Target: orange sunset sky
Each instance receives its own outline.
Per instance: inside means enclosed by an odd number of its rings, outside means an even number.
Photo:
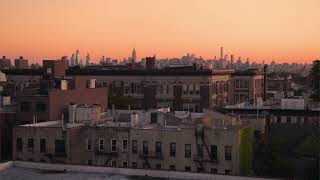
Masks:
[[[156,54],[159,58],[174,57],[179,57],[189,52],[205,58],[212,58],[219,55],[219,47],[224,45],[226,54],[234,53],[236,57],[240,55],[244,58],[248,58],[252,60],[269,62],[273,59],[282,62],[310,62],[320,57],[320,0],[0,0],[0,55],[14,59],[21,54],[32,62],[39,61],[43,59],[56,59],[66,55],[70,56],[79,48],[83,59],[88,51],[93,59],[99,59],[103,55],[109,57],[121,59],[130,56],[132,50],[135,46],[139,58]]]

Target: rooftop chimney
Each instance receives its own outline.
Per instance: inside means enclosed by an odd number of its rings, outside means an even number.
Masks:
[[[221,61],[224,57],[223,56],[223,48],[222,46],[220,52],[221,50],[220,54],[221,52]]]

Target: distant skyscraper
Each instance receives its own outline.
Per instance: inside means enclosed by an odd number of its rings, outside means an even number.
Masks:
[[[221,55],[220,59],[222,60],[224,58],[223,51],[223,47],[221,47],[220,50],[220,55]]]
[[[131,63],[135,63],[136,61],[136,52],[135,47],[132,52]]]
[[[70,66],[74,66],[75,64],[75,55],[73,53],[70,60]]]
[[[231,64],[234,64],[234,55],[232,53],[230,57]]]
[[[80,53],[78,49],[76,51],[75,61],[75,65],[79,65],[81,60]]]
[[[90,57],[89,53],[87,53],[86,60],[86,66],[90,65]]]

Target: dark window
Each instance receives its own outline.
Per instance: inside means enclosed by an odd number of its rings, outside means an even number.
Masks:
[[[132,153],[137,153],[137,140],[132,140]]]
[[[213,174],[217,174],[218,172],[218,170],[213,168],[211,168],[211,173]]]
[[[156,164],[156,169],[161,169],[161,164]]]
[[[301,117],[299,115],[297,118],[297,124],[300,125],[301,123]]]
[[[277,116],[277,123],[281,123],[281,116]]]
[[[148,155],[148,142],[147,141],[143,141],[143,153],[144,155]]]
[[[128,148],[128,141],[126,140],[122,140],[122,152],[127,152]]]
[[[199,157],[203,157],[203,145],[201,144],[197,144],[197,153],[199,154],[197,154]]]
[[[287,124],[291,124],[291,117],[289,116],[287,116]]]
[[[306,115],[306,117],[304,117],[304,124],[308,124],[309,123],[309,119]]]
[[[21,102],[21,104],[20,108],[21,112],[29,112],[31,109],[31,104],[28,102]]]
[[[170,156],[175,157],[176,155],[176,143],[170,143]]]
[[[190,158],[191,156],[191,144],[185,144],[185,156],[186,158]]]
[[[92,160],[87,160],[87,165],[92,165]]]
[[[40,153],[45,153],[47,151],[46,148],[46,139],[40,139]]]
[[[155,146],[156,152],[156,156],[157,158],[161,158],[162,154],[162,146],[161,142],[156,142]]]
[[[231,170],[225,170],[225,175],[230,175],[231,174]]]
[[[156,124],[157,122],[157,113],[151,113],[151,122],[152,124]]]
[[[191,171],[191,167],[189,166],[185,166],[185,171],[190,172]]]
[[[176,169],[175,165],[170,165],[169,168],[169,170],[176,170]]]
[[[149,169],[150,167],[148,163],[143,163],[143,169]]]
[[[232,147],[230,146],[225,146],[225,160],[232,160]]]
[[[33,151],[34,145],[34,140],[32,139],[28,139],[28,151],[31,152]]]
[[[99,138],[99,151],[104,151],[104,139],[103,138]]]
[[[89,137],[89,139],[87,139],[87,149],[88,151],[92,150],[92,141]]]
[[[117,162],[116,161],[112,161],[111,164],[112,167],[117,167]]]
[[[217,160],[218,155],[217,154],[217,146],[215,145],[211,145],[211,158],[209,159],[213,160]]]
[[[17,138],[16,141],[16,151],[18,152],[22,152],[23,143],[22,138]]]
[[[46,109],[46,104],[42,103],[38,103],[37,105],[36,103],[36,112],[44,112],[48,109]]]
[[[123,163],[122,161],[122,166],[123,168],[127,168],[128,166],[128,162],[124,161]]]
[[[117,140],[113,139],[112,141],[111,139],[111,152],[117,152]]]
[[[63,140],[55,140],[55,153],[65,153],[66,152],[65,147],[65,141]]]
[[[132,162],[132,168],[137,168],[137,162]]]

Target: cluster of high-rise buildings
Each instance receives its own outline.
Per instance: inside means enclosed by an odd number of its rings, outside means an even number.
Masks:
[[[11,158],[16,161],[72,164],[177,171],[246,176],[257,170],[254,164],[258,161],[255,153],[260,149],[255,149],[260,143],[279,136],[295,140],[290,146],[293,151],[288,154],[283,154],[281,158],[288,158],[295,168],[296,176],[318,177],[317,170],[319,163],[316,155],[303,149],[305,143],[317,135],[320,125],[320,111],[308,105],[307,97],[296,94],[301,88],[292,84],[288,77],[284,78],[269,74],[266,66],[256,69],[249,68],[239,69],[229,66],[221,68],[208,67],[198,63],[194,55],[188,55],[181,60],[173,61],[160,68],[155,56],[145,58],[142,63],[137,60],[135,48],[126,65],[113,62],[108,58],[103,58],[98,66],[90,63],[90,56],[85,57],[87,66],[83,66],[79,51],[69,59],[64,57],[58,60],[44,60],[41,68],[29,69],[22,57],[17,59],[16,68],[9,67],[3,68],[0,77],[1,105],[0,118],[0,149],[1,159]],[[227,61],[227,57],[221,52],[221,61]],[[296,132],[293,138],[289,134],[293,128]],[[301,163],[305,164],[303,169],[298,168]]]

